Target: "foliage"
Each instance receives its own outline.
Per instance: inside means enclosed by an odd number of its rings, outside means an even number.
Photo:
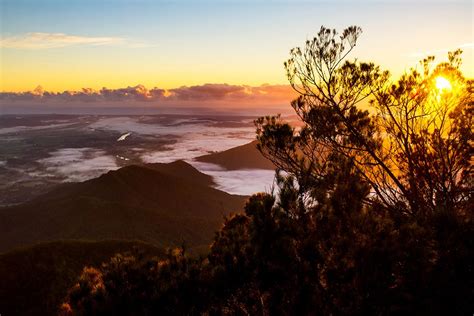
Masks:
[[[101,269],[85,267],[77,284],[70,289],[68,296],[68,302],[61,305],[61,315],[153,315],[159,312],[162,315],[190,314],[200,303],[196,283],[200,276],[200,267],[195,260],[186,259],[180,250],[169,251],[165,259],[151,258],[141,258],[128,253],[115,255],[109,262],[102,265]]]
[[[58,315],[58,308],[69,288],[75,284],[84,266],[100,267],[101,263],[110,259],[114,254],[126,251],[133,251],[133,253],[143,253],[149,256],[164,256],[164,250],[152,245],[137,241],[110,240],[104,241],[90,241],[68,240],[42,243],[0,254],[0,308],[5,315]]]
[[[327,176],[333,156],[339,155],[351,160],[360,175],[370,186],[373,195],[377,195],[377,202],[391,210],[417,216],[424,216],[440,208],[452,210],[473,201],[469,187],[472,183],[472,168],[470,164],[473,151],[472,117],[473,113],[472,82],[464,79],[459,70],[461,50],[449,54],[449,61],[432,67],[434,58],[430,57],[422,61],[422,72],[413,69],[393,84],[388,81],[389,75],[371,63],[344,61],[344,57],[355,47],[360,31],[358,27],[348,27],[338,39],[336,31],[323,28],[313,40],[307,41],[304,49],[296,48],[291,51],[291,57],[285,64],[290,83],[300,96],[291,104],[304,125],[300,130],[296,130],[276,117],[257,119],[258,135],[262,152],[283,170],[299,176],[306,175],[316,180]],[[435,89],[435,81],[441,75],[451,82],[453,87],[450,91]]]
[[[432,307],[455,306],[465,308],[471,294],[467,280],[472,280],[472,260],[473,208],[473,180],[472,167],[473,141],[472,116],[473,112],[472,81],[464,79],[459,69],[461,50],[450,53],[447,62],[432,66],[434,58],[430,57],[422,61],[422,72],[413,69],[394,83],[390,83],[388,73],[371,63],[344,61],[348,53],[355,47],[360,31],[358,27],[348,27],[339,38],[335,31],[323,27],[315,38],[306,42],[304,49],[298,48],[291,51],[291,57],[285,64],[290,83],[300,96],[291,104],[304,125],[298,130],[282,121],[280,117],[268,117],[257,120],[259,148],[264,155],[296,180],[298,185],[295,190],[305,215],[318,218],[314,231],[319,233],[327,228],[329,235],[316,238],[313,243],[328,243],[328,253],[322,255],[323,259],[333,258],[337,253],[337,243],[347,239],[347,250],[330,266],[341,272],[348,266],[352,266],[355,274],[346,280],[352,289],[355,305],[337,313],[352,313],[382,292],[383,299],[379,297],[371,304],[374,313],[391,313],[390,308],[426,311]],[[378,274],[378,270],[367,271],[358,278],[357,272],[365,271],[363,265],[350,256],[350,251],[358,249],[364,253],[363,259],[371,265],[385,257],[384,272],[378,276],[378,282],[370,283],[370,276]],[[332,225],[326,226],[333,215],[325,210],[328,205],[350,203],[347,209],[349,217],[339,210]],[[331,311],[344,307],[344,284],[338,284],[332,296],[341,298]],[[453,86],[448,89],[436,89],[436,80],[441,76]],[[364,237],[375,243],[361,249]],[[368,286],[359,291],[352,282]],[[379,254],[375,258],[369,254],[373,251]],[[363,294],[358,302],[356,293]],[[324,286],[337,284],[333,280]],[[340,225],[344,225],[342,231],[337,230]],[[359,191],[362,185],[367,191]],[[435,284],[442,281],[450,284]],[[383,247],[376,242],[386,243]]]

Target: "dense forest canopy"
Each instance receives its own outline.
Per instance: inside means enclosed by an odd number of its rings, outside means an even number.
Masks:
[[[302,48],[293,49],[285,66],[290,84],[300,95],[291,105],[303,124],[298,128],[291,126],[278,116],[260,118],[256,121],[258,149],[278,167],[274,194],[257,193],[250,198],[243,212],[226,218],[224,226],[217,232],[209,254],[199,259],[188,257],[183,249],[170,251],[166,259],[144,260],[133,254],[118,255],[100,269],[85,268],[80,280],[69,292],[60,312],[66,315],[148,315],[157,313],[167,315],[408,315],[460,315],[472,313],[474,292],[473,263],[473,199],[472,148],[473,81],[465,78],[459,70],[461,51],[450,53],[447,61],[436,65],[430,56],[395,82],[375,64],[347,60],[361,33],[360,27],[351,26],[339,34],[334,30],[324,28]]]

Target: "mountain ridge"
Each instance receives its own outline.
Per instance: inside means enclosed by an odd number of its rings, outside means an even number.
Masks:
[[[216,164],[228,170],[249,169],[258,169],[275,170],[276,168],[274,164],[260,153],[257,148],[257,141],[252,141],[252,142],[223,151],[200,156],[194,159],[197,161]]]
[[[226,214],[241,210],[247,197],[229,194],[210,187],[213,183],[212,177],[204,174],[185,162],[179,161],[167,164],[132,165],[108,172],[96,178],[82,182],[66,184],[23,204],[0,208],[0,252],[8,251],[16,247],[57,240],[104,240],[108,239],[139,240],[161,247],[178,245],[185,243],[191,247],[208,245]]]

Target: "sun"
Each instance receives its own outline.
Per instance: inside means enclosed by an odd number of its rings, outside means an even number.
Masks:
[[[435,85],[437,89],[441,92],[447,90],[449,90],[448,91],[452,89],[452,85],[451,85],[450,81],[445,78],[441,76],[439,76],[435,78]]]

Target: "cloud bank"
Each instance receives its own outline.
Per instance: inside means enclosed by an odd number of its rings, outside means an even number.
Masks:
[[[132,86],[116,89],[103,88],[99,90],[87,88],[77,91],[49,92],[38,86],[34,91],[20,92],[0,92],[0,103],[4,105],[36,105],[40,104],[51,105],[69,104],[91,106],[97,105],[104,106],[122,106],[139,104],[143,106],[164,105],[180,105],[193,106],[206,105],[211,106],[216,104],[223,105],[238,105],[242,106],[249,105],[286,105],[296,95],[289,85],[267,85],[255,86],[220,84],[204,84],[193,86],[185,86],[168,90],[155,87],[156,88],[149,89],[142,85]]]
[[[2,37],[0,40],[0,47],[4,48],[25,49],[44,49],[59,48],[77,45],[86,45],[99,46],[121,44],[126,42],[125,38],[115,37],[94,37],[70,35],[62,33],[54,33],[32,32],[21,35]]]

